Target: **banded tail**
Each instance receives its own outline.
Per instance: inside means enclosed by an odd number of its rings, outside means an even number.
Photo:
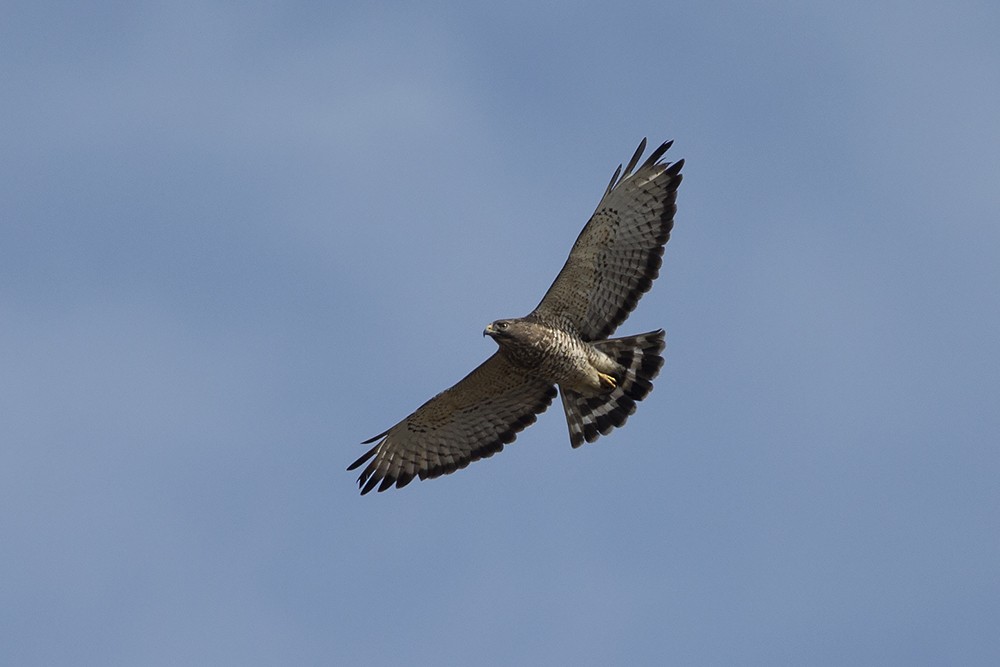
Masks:
[[[613,358],[626,369],[622,378],[617,378],[618,386],[608,393],[588,398],[576,392],[560,388],[560,393],[567,420],[572,448],[577,448],[585,442],[593,442],[601,435],[606,435],[615,428],[622,426],[635,411],[637,402],[643,400],[652,389],[652,381],[658,374],[664,362],[661,353],[665,346],[663,329],[634,336],[591,342],[595,347]]]

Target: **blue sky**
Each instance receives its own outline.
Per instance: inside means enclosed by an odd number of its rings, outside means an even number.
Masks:
[[[4,415],[0,459],[0,662],[13,665],[342,664],[996,664],[1000,658],[1000,209],[1000,10],[992,3],[497,3],[343,6],[339,3],[13,3],[0,23],[0,315],[0,411]],[[655,390],[625,428],[591,446],[571,451],[563,417],[554,407],[501,454],[444,478],[361,499],[347,465],[366,449],[359,442],[387,428],[494,351],[481,329],[491,319],[528,313],[547,288],[615,169],[642,137],[676,142],[669,155],[688,160],[661,277],[620,332],[667,329],[666,364]]]

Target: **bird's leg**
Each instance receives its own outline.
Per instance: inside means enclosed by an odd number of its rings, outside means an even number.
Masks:
[[[617,382],[614,377],[600,372],[598,372],[599,380],[601,386],[606,388],[610,390],[614,390],[617,386]]]

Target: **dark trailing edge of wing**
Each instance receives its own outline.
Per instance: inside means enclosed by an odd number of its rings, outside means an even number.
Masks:
[[[470,463],[490,456],[502,450],[504,445],[514,442],[518,433],[537,421],[537,415],[545,411],[551,404],[557,393],[556,386],[550,386],[538,404],[534,406],[531,411],[517,418],[503,431],[490,440],[471,451],[469,456],[457,460],[453,457],[446,457],[447,463],[419,469],[413,474],[403,471],[396,475],[386,470],[379,470],[378,451],[391,429],[361,444],[369,444],[379,439],[379,442],[348,467],[349,471],[357,468],[374,457],[357,479],[363,496],[376,488],[380,493],[395,485],[397,489],[404,487],[418,476],[421,480],[435,478],[464,468]]]
[[[676,212],[676,200],[677,190],[684,176],[680,173],[685,161],[681,159],[667,167],[661,176],[666,175],[670,180],[669,188],[666,192],[663,211],[660,217],[661,228],[655,240],[658,246],[651,251],[648,257],[644,276],[629,293],[621,306],[605,327],[589,340],[600,340],[606,338],[620,326],[636,306],[641,296],[651,289],[653,281],[658,277],[665,245],[668,241],[673,227],[673,219]],[[616,175],[608,189],[609,192],[628,176],[638,159],[646,143],[643,139],[624,173],[618,178],[621,167],[616,171]],[[642,165],[641,170],[656,164],[674,142],[668,141],[660,145]]]

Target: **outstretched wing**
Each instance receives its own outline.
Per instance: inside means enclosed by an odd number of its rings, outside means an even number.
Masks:
[[[682,179],[680,172],[684,160],[673,163],[659,161],[673,142],[664,143],[633,173],[646,145],[644,138],[624,171],[619,166],[596,210],[577,239],[564,266],[532,315],[575,331],[586,341],[605,339],[611,335],[635,307],[642,294],[649,290],[662,263],[663,248],[669,238],[675,211],[676,190]]]
[[[421,479],[433,478],[466,467],[470,462],[490,456],[515,440],[516,434],[531,424],[551,403],[556,394],[555,387],[523,372],[497,352],[457,384],[434,397],[401,422],[364,443],[380,442],[347,468],[352,471],[371,459],[357,479],[363,496],[377,486],[382,492],[394,484],[400,489],[417,476]]]

